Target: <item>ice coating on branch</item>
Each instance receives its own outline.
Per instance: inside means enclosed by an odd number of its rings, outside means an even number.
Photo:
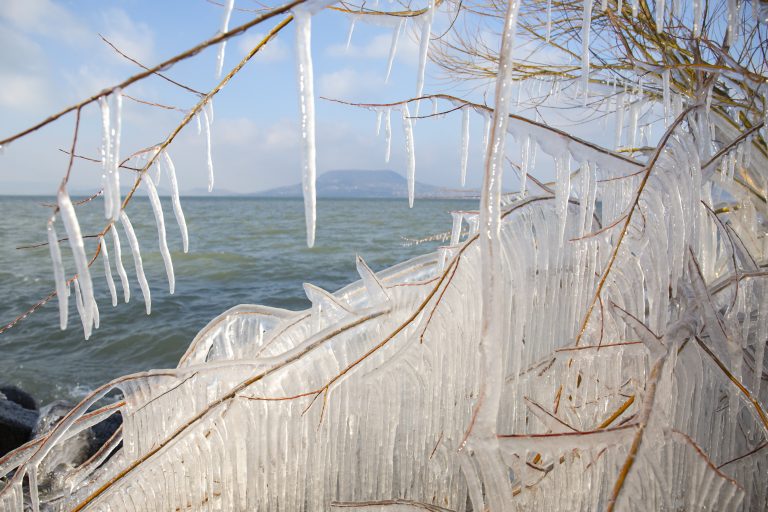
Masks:
[[[162,154],[164,161],[166,165],[169,182],[171,189],[171,197],[174,213],[181,232],[183,249],[184,254],[188,252],[188,247],[189,243],[188,236],[188,231],[183,211],[181,207],[178,186],[175,169],[175,165],[166,149]]]
[[[356,255],[356,269],[362,280],[367,293],[369,304],[372,306],[379,306],[390,302],[390,297],[382,284],[375,274],[360,256]]]
[[[391,126],[391,109],[387,108],[385,111],[385,145],[386,147],[385,152],[385,156],[384,160],[388,163],[390,159],[391,151],[391,139],[392,135]]]
[[[393,30],[392,38],[389,51],[385,79],[385,84],[388,83],[397,49],[399,39],[400,35],[405,23],[405,19],[401,19],[398,24]]]
[[[67,327],[68,317],[68,297],[69,293],[68,286],[65,279],[65,273],[57,235],[54,226],[55,218],[52,217],[47,224],[48,243],[54,270],[55,285],[59,309],[60,329],[64,331]]]
[[[211,125],[212,119],[210,119],[207,110],[203,107],[202,112],[204,122],[203,123],[205,129],[206,145],[206,160],[208,172],[208,191],[211,192],[214,184],[214,175],[211,150]]]
[[[110,294],[113,307],[117,306],[118,301],[117,296],[116,287],[113,279],[107,246],[104,237],[100,237],[99,241],[105,276]]]
[[[173,264],[167,243],[164,216],[161,203],[155,186],[150,179],[144,179],[143,181],[146,187],[154,215],[158,233],[159,244],[159,248],[164,264],[169,284],[169,291],[172,295],[175,290],[175,280]]]
[[[132,225],[125,211],[121,212],[120,220],[123,225],[130,246],[132,251],[136,273],[144,299],[146,311],[147,315],[151,313],[151,298],[149,286],[144,273],[139,244]]]
[[[57,199],[60,214],[66,230],[75,265],[84,303],[82,321],[84,328],[84,334],[86,341],[90,336],[94,318],[93,314],[95,303],[91,278],[80,226],[72,203],[64,187],[58,190]]]
[[[222,17],[221,27],[219,31],[220,34],[227,33],[231,16],[234,5],[234,0],[225,0],[224,9]],[[216,78],[220,78],[223,67],[226,43],[226,39],[219,44],[216,63]]]
[[[460,162],[460,183],[463,188],[466,183],[466,176],[469,152],[469,108],[466,107],[462,109],[462,130]]]
[[[296,25],[296,49],[297,79],[300,115],[300,131],[302,154],[302,182],[308,247],[313,247],[315,239],[316,211],[316,160],[315,127],[314,84],[311,50],[311,13],[303,9],[298,9],[293,12]]]
[[[413,125],[407,103],[402,104],[402,118],[405,140],[405,144],[408,162],[407,167],[407,177],[408,195],[409,207],[413,208],[415,189],[415,169],[416,165],[415,156],[415,149],[413,129]]]
[[[116,228],[113,223],[109,230],[112,235],[115,258],[115,266],[121,281],[125,303],[128,303],[130,299],[130,288],[127,274],[122,262],[122,251],[120,239]]]

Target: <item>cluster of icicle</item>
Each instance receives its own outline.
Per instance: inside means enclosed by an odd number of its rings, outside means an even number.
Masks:
[[[114,264],[122,286],[124,302],[129,302],[131,296],[128,276],[122,260],[122,245],[117,225],[121,224],[133,255],[134,267],[148,315],[151,311],[150,289],[144,272],[139,242],[121,199],[119,170],[123,164],[120,159],[122,93],[118,90],[100,100],[102,123],[102,195],[107,226],[98,236],[98,249],[113,307],[118,305],[118,295],[112,270]],[[74,288],[77,311],[82,323],[85,340],[89,339],[94,328],[99,328],[99,310],[94,295],[90,265],[86,252],[83,235],[73,203],[64,183],[57,193],[57,212],[47,221],[48,243],[53,264],[55,283],[58,300],[61,330],[67,329],[69,309],[70,285]],[[141,180],[150,202],[158,232],[159,249],[166,271],[170,293],[174,294],[175,282],[173,263],[167,241],[164,214],[157,188],[164,173],[167,178],[173,211],[180,229],[183,251],[187,253],[189,244],[187,226],[181,205],[175,166],[167,150],[154,149],[151,153],[152,164],[144,173]],[[74,278],[68,279],[55,225],[58,213],[65,229],[76,271]],[[210,189],[213,183],[213,170],[210,153],[210,126],[213,110],[210,100],[201,109],[206,133]],[[111,238],[112,258],[108,246],[107,237]],[[198,133],[201,124],[198,117]]]

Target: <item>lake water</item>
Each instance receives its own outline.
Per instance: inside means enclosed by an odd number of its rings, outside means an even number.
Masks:
[[[357,279],[353,257],[359,253],[375,271],[435,249],[440,241],[406,246],[402,237],[420,238],[450,230],[450,210],[477,208],[476,201],[418,200],[410,210],[405,199],[319,200],[316,244],[313,249],[306,248],[303,206],[299,199],[209,198],[181,198],[190,234],[189,254],[182,253],[179,231],[168,198],[163,198],[167,231],[176,275],[176,293],[170,296],[157,241],[157,233],[149,202],[139,196],[127,207],[142,249],[143,264],[151,288],[152,314],[147,316],[133,268],[133,259],[122,229],[123,261],[131,281],[131,303],[123,304],[119,279],[112,265],[120,302],[112,308],[100,259],[93,265],[92,272],[102,326],[85,342],[74,304],[70,299],[69,329],[61,332],[58,326],[58,305],[55,299],[14,328],[0,335],[0,382],[16,384],[32,393],[42,404],[58,398],[77,400],[95,387],[119,376],[152,368],[174,367],[193,337],[213,317],[236,304],[253,303],[295,310],[309,307],[301,283],[310,282],[332,292]],[[0,197],[0,325],[5,325],[55,288],[48,247],[20,250],[15,247],[45,241],[48,208],[40,204],[52,200],[40,197]],[[98,232],[104,224],[101,199],[77,208],[84,234]],[[61,246],[69,276],[74,270],[66,241]],[[59,237],[66,236],[60,219],[56,224]],[[94,253],[95,241],[85,243],[89,254]]]

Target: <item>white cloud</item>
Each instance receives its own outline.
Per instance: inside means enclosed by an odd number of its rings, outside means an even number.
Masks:
[[[0,107],[7,108],[18,111],[37,112],[46,108],[48,104],[47,100],[50,90],[47,80],[39,76],[30,74],[9,72],[0,71],[0,81],[3,85],[0,88]]]
[[[367,72],[362,72],[349,68],[339,70],[327,73],[322,73],[319,77],[318,82],[320,95],[334,99],[345,99],[349,100],[362,99],[366,97],[370,97],[369,94],[383,88],[384,76],[382,73]]]
[[[126,12],[118,8],[110,8],[103,12],[106,28],[104,36],[119,49],[127,55],[146,65],[154,65],[154,34],[146,23],[133,21]],[[127,62],[124,58],[116,54],[110,47],[108,51],[117,59],[123,62]]]
[[[3,0],[0,4],[0,18],[25,31],[40,34],[70,43],[80,43],[90,36],[84,25],[72,14],[68,10],[52,0]]]
[[[284,41],[277,37],[270,41],[258,52],[254,58],[257,62],[270,63],[283,60],[287,57],[289,52]],[[237,47],[243,56],[249,53],[267,34],[261,33],[249,33],[240,38],[237,43]]]

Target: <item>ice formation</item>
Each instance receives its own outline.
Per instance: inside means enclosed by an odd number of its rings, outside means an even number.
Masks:
[[[192,341],[176,368],[124,376],[95,390],[46,435],[0,458],[0,510],[421,510],[467,512],[514,510],[768,510],[768,385],[768,329],[767,156],[755,137],[760,123],[745,132],[711,110],[708,100],[696,104],[671,90],[671,68],[655,69],[653,85],[629,84],[606,109],[615,114],[615,146],[647,144],[653,106],[647,99],[653,86],[665,131],[656,147],[625,156],[512,113],[513,45],[519,2],[508,3],[493,110],[480,104],[461,103],[461,175],[466,176],[469,108],[485,117],[483,191],[479,211],[453,212],[448,246],[376,273],[359,256],[355,263],[361,279],[333,293],[305,283],[310,309],[294,311],[254,305],[239,305],[213,319]],[[314,105],[310,48],[310,15],[325,3],[312,2],[292,11],[296,20],[308,245],[314,241]],[[77,269],[75,301],[86,336],[99,322],[79,224],[64,186],[57,203]],[[117,161],[109,104],[102,102],[105,212],[124,225],[148,314],[151,306],[138,241],[107,177]],[[51,471],[58,451],[68,448],[82,432],[119,411],[124,425],[89,461]],[[414,204],[415,146],[408,102],[382,107],[389,159],[392,108],[401,111],[405,138],[409,203]],[[506,145],[513,141],[520,147],[522,188],[517,194],[501,194]],[[53,216],[47,225],[63,328],[68,292]],[[173,279],[160,200],[147,173],[141,177],[150,197],[171,288]],[[165,152],[154,157],[164,165],[171,184],[173,205],[186,251],[187,235],[172,162]],[[115,262],[127,302],[129,291],[116,226],[111,225]],[[538,151],[555,171],[552,184],[535,181]],[[104,237],[98,239],[113,303],[117,301]],[[694,0],[692,21],[696,34],[701,28],[702,5]],[[122,399],[104,407],[99,401],[115,389]],[[588,44],[583,45],[582,77],[589,77]],[[592,4],[584,2],[584,36],[586,40]],[[202,110],[210,150],[211,110]],[[666,6],[656,3],[657,30]],[[730,24],[740,5],[729,1]],[[525,190],[527,175],[539,189]]]

